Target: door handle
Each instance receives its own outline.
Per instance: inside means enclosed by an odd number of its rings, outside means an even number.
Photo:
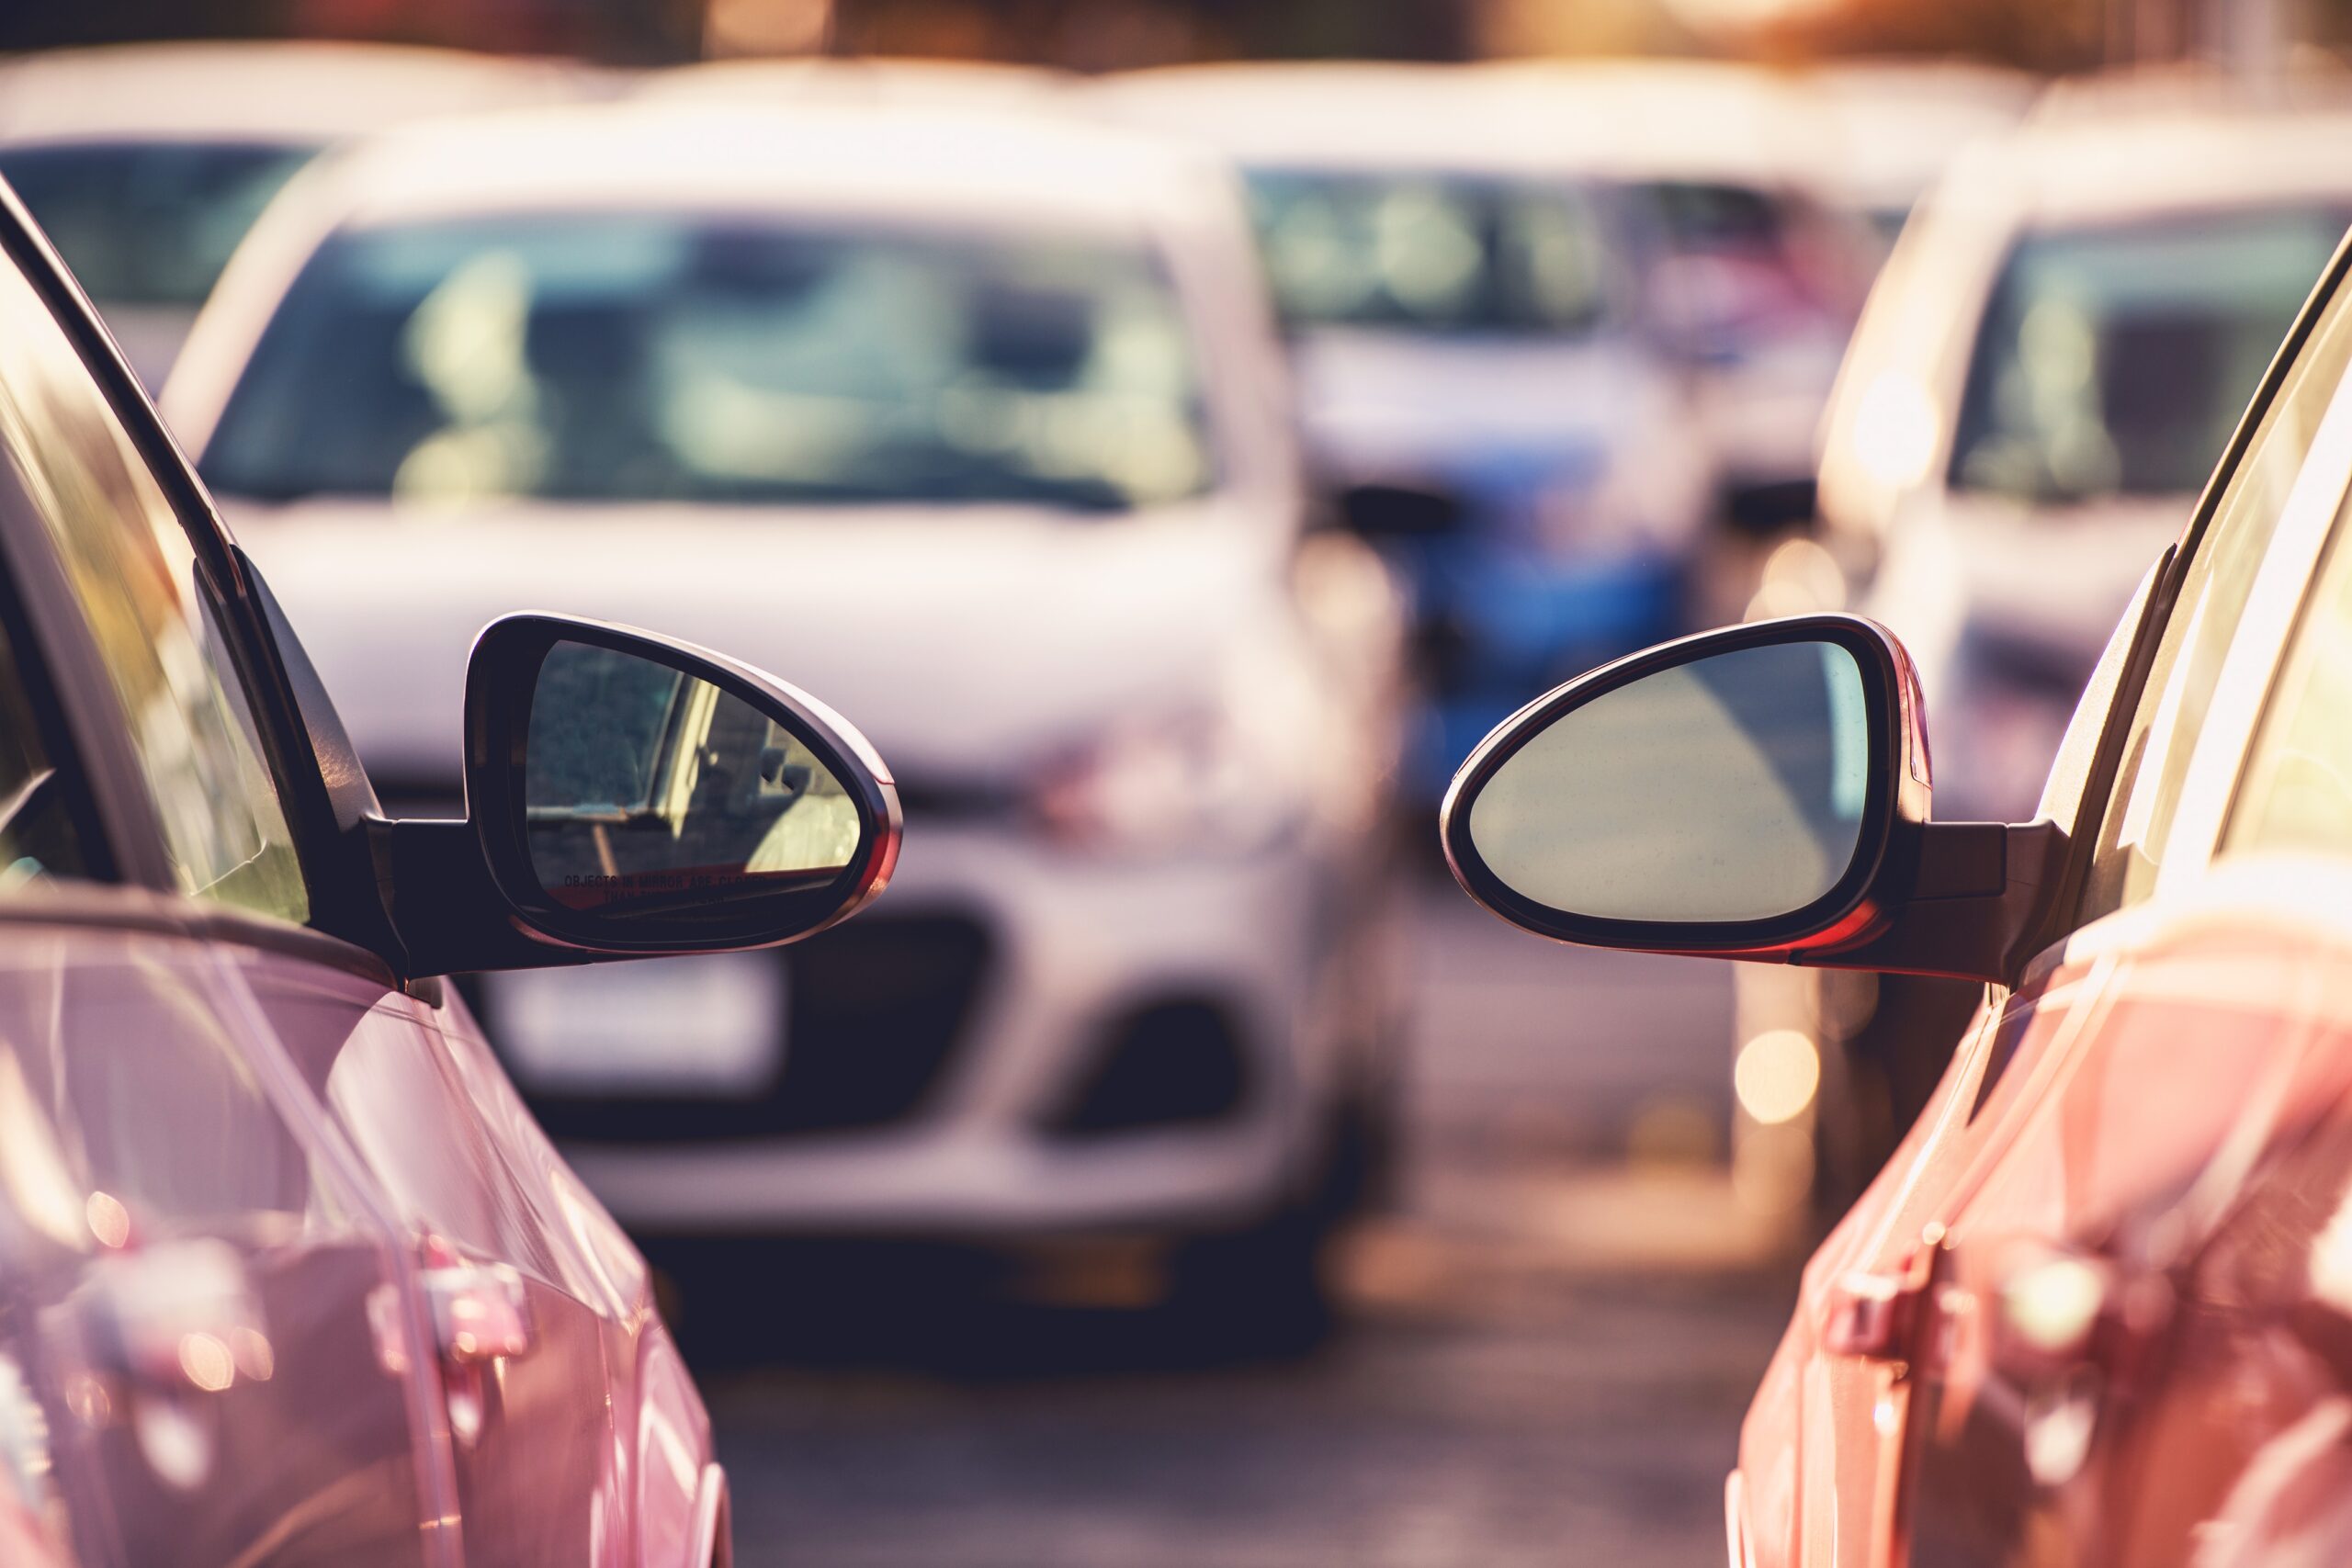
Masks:
[[[451,1437],[460,1447],[469,1449],[480,1440],[491,1419],[492,1385],[503,1390],[498,1363],[527,1355],[536,1342],[526,1290],[521,1275],[510,1266],[466,1259],[441,1236],[428,1235],[420,1246],[424,1262],[419,1276],[440,1369],[440,1384]]]
[[[1906,1359],[1921,1289],[1901,1275],[1859,1270],[1842,1276],[1829,1287],[1822,1334],[1824,1346],[1831,1354],[1887,1361]]]
[[[508,1265],[468,1261],[435,1236],[425,1243],[426,1258],[421,1279],[443,1365],[452,1369],[472,1368],[528,1354],[535,1343],[526,1290],[519,1273]]]

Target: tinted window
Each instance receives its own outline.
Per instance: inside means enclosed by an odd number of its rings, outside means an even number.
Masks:
[[[192,550],[180,522],[67,338],[30,285],[11,266],[0,265],[0,446],[43,521],[115,689],[182,891],[299,920],[307,917],[307,900],[286,818],[261,755],[237,679],[222,650],[194,577]]]
[[[436,223],[344,233],[322,248],[289,291],[228,405],[205,457],[208,479],[226,491],[278,498],[314,492],[441,500],[524,496],[572,501],[1034,502],[1110,510],[1185,498],[1208,485],[1213,467],[1194,360],[1175,292],[1144,247],[1071,239],[846,231],[627,215]]]
[[[2042,235],[2022,242],[2009,258],[1982,324],[1955,436],[1951,479],[1955,487],[2038,501],[2086,499],[2114,494],[2188,494],[2199,491],[2268,362],[2344,231],[2343,214],[2319,211],[2261,211]]]
[[[310,147],[191,142],[39,144],[0,151],[0,168],[92,298],[103,302],[196,307],[206,297],[239,242],[277,188],[314,152]]]
[[[74,809],[79,784],[64,773],[44,739],[33,693],[27,684],[28,673],[16,649],[16,638],[0,630],[0,896],[42,877],[85,875],[89,870]]]
[[[1599,219],[1589,196],[1572,187],[1430,175],[1347,175],[1260,171],[1249,177],[1255,220],[1279,310],[1293,325],[1355,325],[1436,332],[1565,333],[1592,326],[1605,309],[1606,254]]]
[[[2149,896],[2165,856],[2190,762],[2254,581],[2321,422],[2352,356],[2352,321],[2340,291],[2314,328],[2229,479],[2169,614],[2148,677],[2132,713],[2116,779],[2104,812],[2078,918],[2085,921]]]

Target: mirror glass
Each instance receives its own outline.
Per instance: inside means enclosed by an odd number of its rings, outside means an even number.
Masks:
[[[636,653],[561,640],[550,648],[537,675],[528,724],[523,783],[528,849],[542,888],[559,904],[577,911],[616,916],[639,914],[742,894],[764,894],[823,885],[855,861],[861,835],[857,810],[840,780],[782,721],[715,685]]]
[[[1717,922],[1767,919],[1797,911],[1831,891],[1854,861],[1870,778],[1871,728],[1862,676],[1854,655],[1833,641],[1797,641],[1717,652],[1632,681],[1553,718],[1489,777],[1469,806],[1470,843],[1493,874],[1520,895],[1568,915],[1639,921]]]

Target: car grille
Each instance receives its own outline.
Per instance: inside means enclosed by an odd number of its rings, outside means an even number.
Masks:
[[[643,1144],[777,1137],[881,1127],[917,1116],[954,1057],[980,994],[992,953],[988,932],[978,922],[960,916],[877,917],[871,913],[771,955],[788,969],[788,1032],[782,1073],[772,1087],[756,1096],[730,1099],[526,1094],[547,1132],[560,1139]],[[469,977],[468,998],[481,1011],[479,989]]]

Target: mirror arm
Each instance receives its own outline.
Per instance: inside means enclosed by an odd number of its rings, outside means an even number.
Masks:
[[[2011,984],[2030,957],[2065,867],[2069,838],[2056,823],[2043,818],[2028,824],[1927,823],[1916,829],[1914,863],[1907,894],[1890,901],[1879,932],[1856,946],[1792,953],[1791,963],[1810,966],[1934,976],[1998,984]]]
[[[553,966],[581,961],[587,956],[526,936],[508,913],[509,904],[492,878],[473,824],[464,820],[369,818],[363,822],[396,935],[405,950],[404,980],[469,971]]]

